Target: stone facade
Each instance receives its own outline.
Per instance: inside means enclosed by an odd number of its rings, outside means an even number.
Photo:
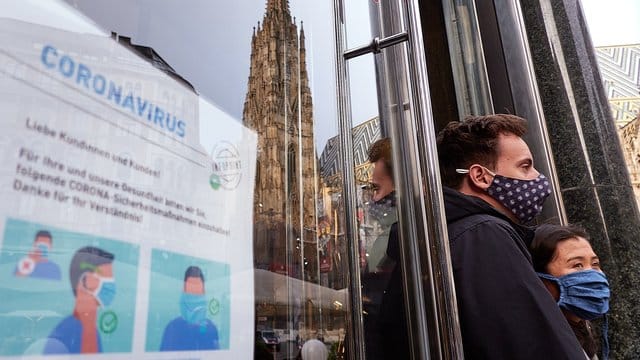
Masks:
[[[256,184],[254,198],[255,259],[257,267],[268,267],[274,271],[291,273],[290,265],[300,259],[289,258],[296,242],[312,241],[315,234],[315,189],[314,176],[317,159],[314,148],[312,99],[306,66],[305,36],[301,22],[300,31],[291,16],[287,0],[268,0],[263,20],[254,31],[251,42],[251,53],[250,72],[243,113],[244,124],[258,133],[258,150]]]
[[[608,317],[608,335],[611,348],[610,359],[640,359],[640,308],[638,301],[640,297],[640,217],[621,144],[617,137],[617,127],[612,115],[586,22],[580,3],[571,0],[540,2],[521,1],[524,19],[544,115],[562,198],[568,222],[583,226],[590,235],[592,245],[609,280],[612,295]],[[603,321],[595,320],[595,329],[602,329]]]
[[[619,135],[625,160],[629,173],[636,200],[640,208],[640,141],[639,137],[640,129],[640,116],[638,116],[617,131]]]

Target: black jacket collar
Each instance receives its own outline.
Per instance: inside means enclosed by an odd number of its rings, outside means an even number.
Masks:
[[[516,223],[507,216],[493,207],[485,201],[475,196],[467,195],[448,187],[443,187],[447,224],[451,224],[457,221],[470,216],[481,214],[496,217],[507,221],[521,236],[527,247],[529,247],[533,239],[534,233],[534,227],[530,227]]]

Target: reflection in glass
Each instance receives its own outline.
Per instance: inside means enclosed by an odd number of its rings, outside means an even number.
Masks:
[[[153,93],[169,108],[200,115],[200,155],[210,152],[214,145],[207,142],[213,131],[221,131],[221,123],[235,117],[258,134],[258,151],[253,209],[254,231],[255,332],[244,332],[255,335],[256,357],[295,357],[305,341],[316,338],[325,343],[331,355],[341,358],[345,352],[348,270],[347,266],[343,190],[336,121],[334,62],[324,54],[334,54],[334,41],[331,30],[331,0],[311,5],[305,1],[269,0],[247,0],[236,3],[197,3],[188,8],[172,1],[158,0],[152,8],[144,1],[115,0],[109,4],[80,0],[66,0],[69,4],[105,29],[100,42],[92,41],[104,51],[125,47],[134,58],[100,56],[93,60],[106,68],[131,67],[149,76],[149,83],[136,80],[142,75],[122,72],[122,93]],[[163,301],[151,302],[150,313],[167,312],[167,318],[149,316],[145,351],[187,349],[171,342],[178,338],[182,325],[168,326],[175,318],[202,324],[202,314],[187,310],[203,303],[202,292],[220,288],[208,276],[200,277],[190,261],[165,253],[152,258],[149,270],[158,288],[151,286],[151,297]],[[162,169],[167,189],[182,189],[184,178],[195,177],[192,168],[150,152],[122,150],[110,143],[119,157],[140,156]],[[377,117],[359,115],[359,122],[367,120],[352,131],[365,142],[354,148],[360,184],[368,184],[370,169],[367,164],[366,151],[371,140],[380,137]],[[215,323],[220,344],[207,343],[212,347],[230,348],[228,321]],[[159,78],[188,94],[193,102],[186,102],[158,86]],[[186,237],[178,227],[169,226],[160,230],[169,242]],[[220,317],[234,307],[233,294],[220,300]],[[158,295],[170,284],[175,293],[173,298]],[[204,287],[188,292],[186,284],[196,281]],[[77,58],[88,58],[95,49],[87,47]],[[214,105],[197,98],[198,93],[213,98]],[[119,178],[128,178],[127,168],[117,169]],[[135,183],[140,188],[152,187],[146,183]],[[207,266],[200,264],[199,268],[206,274]],[[167,311],[156,310],[153,306],[166,307]],[[104,135],[103,129],[90,129]],[[236,204],[223,204],[232,209]],[[32,213],[31,207],[23,213]]]
[[[336,137],[329,139],[319,162],[316,152],[314,114],[304,24],[292,17],[288,1],[268,0],[263,19],[252,33],[250,69],[243,113],[243,123],[258,133],[258,154],[256,186],[254,197],[254,262],[256,269],[256,357],[262,356],[264,347],[273,352],[297,353],[291,349],[310,339],[319,339],[331,345],[334,355],[342,354],[345,334],[346,291],[346,282],[342,254],[346,252],[342,220],[341,181],[333,176],[339,167],[336,154],[338,149]],[[325,151],[333,162],[329,165],[322,161]],[[321,133],[327,133],[327,124],[322,124]],[[333,171],[323,171],[325,165]]]
[[[465,115],[477,115],[493,113],[493,109],[486,68],[484,60],[476,9],[474,1],[464,0],[445,0],[443,4],[446,18],[456,19],[447,23],[447,32],[451,49],[451,59],[454,70],[454,75],[459,113]]]

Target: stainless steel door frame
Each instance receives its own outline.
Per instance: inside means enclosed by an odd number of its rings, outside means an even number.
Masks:
[[[414,244],[422,257],[411,262],[405,261],[403,265],[420,266],[420,278],[412,280],[417,283],[422,280],[429,291],[423,294],[427,312],[419,325],[428,327],[427,335],[430,343],[427,353],[423,353],[421,358],[452,359],[463,359],[463,352],[451,262],[437,151],[435,123],[431,106],[426,62],[421,20],[418,0],[403,1],[406,7],[405,20],[409,37],[407,48],[408,72],[411,83],[410,108],[414,110],[410,121],[405,124],[396,124],[397,142],[404,144],[405,149],[394,147],[395,159],[399,160],[411,151],[415,154],[398,163],[398,171],[404,171],[406,180],[412,180],[400,189],[406,196],[401,199],[412,207],[400,210],[400,215],[403,240],[401,244]],[[403,219],[414,219],[415,225],[404,228]],[[407,249],[401,249],[405,257],[413,255]],[[420,294],[415,293],[414,301],[419,301]]]
[[[521,7],[519,0],[493,0],[497,25],[504,55],[504,67],[509,79],[509,87],[514,113],[527,119],[529,126],[529,130],[525,137],[531,148],[536,164],[536,168],[545,174],[552,184],[553,192],[545,204],[542,214],[543,219],[556,218],[562,223],[567,223],[567,218],[562,198],[554,160],[539,91],[536,78]],[[490,54],[485,54],[486,61],[491,61]]]
[[[404,291],[412,358],[417,359],[458,359],[463,357],[462,346],[453,281],[437,155],[435,127],[431,109],[426,63],[419,9],[417,0],[398,1],[408,37],[391,35],[390,46],[406,39],[404,46],[403,58],[392,60],[405,69],[387,81],[405,81],[408,89],[408,100],[396,103],[409,110],[410,116],[398,116],[390,121],[388,131],[393,144],[394,172],[398,195],[399,229]],[[380,50],[380,41],[374,39],[371,44],[350,52],[346,48],[342,0],[334,0],[334,17],[337,59],[336,64],[342,170],[343,178],[347,238],[349,242],[350,300],[352,335],[349,339],[352,359],[364,359],[365,357],[357,236],[355,216],[355,186],[353,170],[354,161],[353,156],[348,150],[353,148],[347,58]]]
[[[344,8],[341,0],[334,0],[334,30],[336,45],[336,89],[338,112],[338,126],[340,142],[339,151],[339,163],[342,168],[342,178],[345,224],[345,238],[347,242],[348,268],[349,273],[348,280],[349,304],[350,314],[347,326],[347,338],[350,359],[365,360],[364,332],[363,328],[361,283],[360,276],[358,236],[356,217],[356,202],[353,153],[344,149],[353,149],[353,143],[351,135],[351,127],[352,123],[347,60],[343,55],[346,45],[344,22]]]

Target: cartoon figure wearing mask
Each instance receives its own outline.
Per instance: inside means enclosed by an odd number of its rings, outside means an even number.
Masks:
[[[109,307],[115,296],[115,282],[113,276],[113,265],[114,255],[99,248],[88,246],[76,251],[71,261],[70,268],[70,281],[72,290],[75,297],[75,305],[72,314],[61,321],[53,330],[48,337],[44,350],[44,354],[84,354],[99,353],[103,352],[100,336],[97,329],[97,315],[99,307]]]
[[[205,280],[201,269],[196,266],[191,266],[187,268],[184,278],[183,292],[180,299],[180,307],[181,315],[168,323],[164,331],[159,351],[211,350],[219,349],[217,327],[207,318],[208,304],[205,294]]]
[[[53,242],[51,233],[47,231],[42,230],[37,232],[31,250],[26,257],[22,258],[17,265],[14,274],[17,277],[26,277],[50,280],[61,280],[61,274],[59,266],[55,263],[49,260],[49,255]]]

